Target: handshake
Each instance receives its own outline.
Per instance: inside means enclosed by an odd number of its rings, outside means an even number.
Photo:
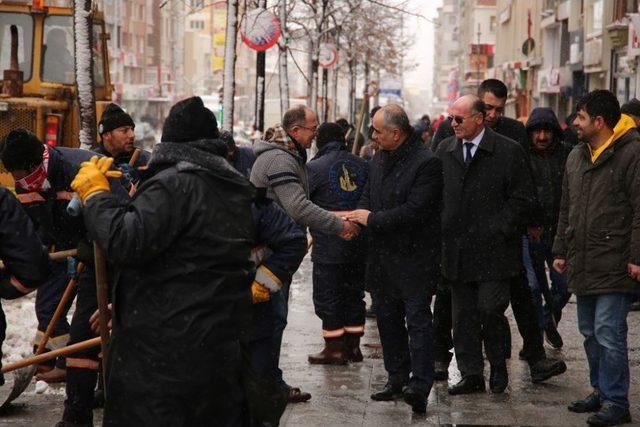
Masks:
[[[371,212],[363,209],[360,209],[352,211],[348,211],[334,212],[342,221],[343,225],[342,232],[338,235],[345,240],[350,240],[359,235],[361,227],[359,226],[366,226]]]

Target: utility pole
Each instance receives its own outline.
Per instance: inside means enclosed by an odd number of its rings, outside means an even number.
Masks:
[[[96,144],[96,117],[94,83],[93,65],[94,65],[92,50],[93,27],[92,16],[92,0],[74,0],[74,40],[75,64],[75,73],[78,91],[78,99],[80,118],[80,123],[79,140],[82,148],[88,149]]]
[[[254,128],[262,134],[264,131],[264,111],[265,99],[264,101],[265,93],[265,73],[266,51],[258,51],[256,57],[256,91],[254,117]],[[263,10],[266,10],[266,0],[258,0],[257,7]]]

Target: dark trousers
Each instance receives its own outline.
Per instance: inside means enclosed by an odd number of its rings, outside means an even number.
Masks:
[[[252,324],[248,345],[251,366],[254,372],[262,378],[266,378],[279,383],[282,379],[282,372],[278,367],[279,359],[276,357],[280,354],[274,351],[274,343],[276,332],[281,340],[282,334],[281,330],[276,331],[276,324],[277,311],[280,304],[278,300],[282,296],[278,293],[272,295],[269,301],[253,305],[252,310]]]
[[[505,321],[504,313],[509,303],[509,280],[484,282],[452,282],[453,338],[456,357],[459,369],[463,378],[472,375],[482,376],[484,367],[482,347],[483,341],[487,357],[490,363],[496,366],[505,363],[506,348],[505,350],[506,337],[510,334],[509,325]]]
[[[313,300],[315,312],[322,321],[323,331],[335,331],[350,327],[363,328],[365,321],[364,282],[364,265],[360,263],[348,264],[331,264],[313,263]]]
[[[513,277],[510,281],[510,295],[512,309],[518,330],[523,340],[523,346],[522,351],[524,359],[531,364],[545,358],[542,331],[539,326],[538,321],[538,315],[525,270],[520,275]],[[505,342],[509,346],[506,350],[510,352],[510,333]],[[503,315],[503,321],[508,331],[509,326],[508,320]]]
[[[65,407],[63,418],[66,422],[85,423],[91,418],[94,399],[94,392],[98,376],[100,360],[99,354],[101,346],[96,346],[80,352],[67,355],[66,399],[64,403]],[[97,292],[93,270],[93,266],[88,266],[80,276],[77,289],[77,298],[75,311],[71,323],[69,345],[90,339],[98,336],[90,329],[89,318],[97,309]]]
[[[288,308],[288,304],[290,284],[285,284],[280,291],[271,295],[271,301],[273,312],[273,334],[270,340],[271,342],[271,355],[272,359],[275,364],[275,373],[277,380],[283,389],[288,391],[290,387],[284,379],[282,371],[279,367],[279,362],[283,336],[283,334],[287,324]]]
[[[403,385],[408,384],[418,391],[424,392],[427,396],[432,388],[434,371],[432,349],[432,316],[430,308],[430,297],[425,293],[404,297],[397,295],[392,295],[383,291],[373,293],[376,309],[377,322],[383,351],[384,365],[389,377],[389,382],[395,385]]]
[[[434,358],[436,362],[449,363],[452,357],[450,350],[453,348],[452,329],[451,289],[447,286],[439,286],[435,294],[433,327],[434,331]]]

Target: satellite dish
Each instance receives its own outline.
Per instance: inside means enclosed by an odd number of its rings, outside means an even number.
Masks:
[[[522,46],[522,52],[525,56],[529,56],[533,51],[535,47],[535,42],[533,38],[529,37],[530,38],[526,39]]]

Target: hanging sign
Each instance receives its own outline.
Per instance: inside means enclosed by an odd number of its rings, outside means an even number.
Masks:
[[[332,44],[328,43],[323,43],[320,45],[319,58],[318,56],[319,65],[324,68],[331,68],[337,63],[338,57],[338,52],[336,46]]]
[[[242,21],[240,31],[243,42],[252,49],[258,51],[266,51],[276,44],[281,33],[280,23],[275,14],[263,8],[256,8],[246,13]]]

